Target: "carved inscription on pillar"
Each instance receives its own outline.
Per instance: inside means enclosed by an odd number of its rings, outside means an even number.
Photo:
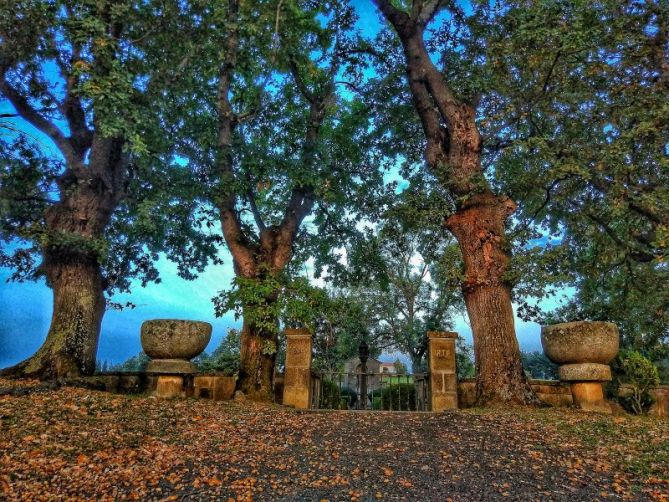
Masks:
[[[431,403],[432,411],[441,411],[457,408],[457,382],[455,352],[455,342],[457,338],[457,333],[451,332],[428,332],[428,354],[430,377],[430,385]]]
[[[312,352],[312,337],[308,330],[304,329],[285,329],[287,345],[286,350],[286,358],[285,371],[283,404],[297,408],[305,409],[309,407],[310,399],[311,360]]]

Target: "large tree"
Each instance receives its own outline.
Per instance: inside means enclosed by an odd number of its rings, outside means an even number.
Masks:
[[[410,184],[384,212],[375,235],[356,243],[356,248],[349,254],[350,268],[354,270],[350,275],[351,294],[360,294],[360,302],[368,304],[377,324],[373,330],[385,343],[381,347],[396,349],[410,357],[414,372],[426,371],[427,332],[452,329],[452,316],[463,307],[459,286],[461,262],[457,246],[451,236],[441,231],[442,221],[441,199],[430,191],[420,172],[411,178]]]
[[[665,3],[604,0],[595,2],[475,2],[462,8],[454,2],[426,1],[404,2],[377,1],[382,12],[395,29],[401,43],[412,99],[426,138],[425,158],[452,207],[445,224],[460,242],[467,275],[463,289],[474,332],[480,399],[531,399],[518,375],[517,352],[510,322],[512,284],[516,286],[515,300],[524,300],[520,295],[543,295],[547,285],[579,287],[577,299],[590,304],[564,310],[563,315],[616,320],[625,304],[636,319],[640,319],[639,298],[650,291],[648,284],[660,285],[643,315],[657,326],[644,325],[661,335],[665,309],[667,210],[666,147],[667,129],[667,7]],[[534,305],[524,304],[523,313],[528,316],[537,311]],[[510,219],[504,210],[515,211]]]
[[[355,83],[359,72],[349,64],[354,36],[351,27],[355,21],[351,9],[342,4],[290,1],[252,3],[232,0],[211,6],[208,2],[192,4],[198,16],[188,16],[194,39],[201,40],[192,49],[199,56],[185,61],[190,74],[195,76],[190,94],[182,97],[183,105],[170,115],[181,135],[180,152],[188,161],[193,174],[202,181],[204,207],[220,227],[233,260],[235,275],[234,288],[216,299],[218,314],[234,307],[243,317],[238,388],[253,399],[271,400],[282,303],[279,299],[291,273],[313,249],[323,254],[333,253],[330,237],[341,227],[353,226],[355,222],[347,208],[351,208],[367,179],[381,180],[377,166],[363,157],[364,137],[368,124],[365,109],[352,99],[342,97],[337,86]],[[301,245],[303,250],[298,261],[293,260]],[[207,23],[193,23],[192,19],[206,19]]]
[[[541,282],[574,287],[576,292],[567,305],[548,317],[548,321],[582,319],[615,321],[621,331],[623,345],[662,358],[669,342],[669,278],[666,263],[669,226],[669,172],[666,146],[669,135],[669,35],[669,6],[664,2],[601,1],[566,4],[551,2],[532,7],[522,4],[510,4],[507,15],[492,27],[492,19],[483,21],[491,26],[484,56],[491,62],[489,76],[498,92],[484,102],[493,149],[498,179],[519,202],[517,233],[527,242],[549,241],[524,261],[534,264],[519,285],[529,291],[541,289]],[[542,58],[533,56],[542,50]]]
[[[477,393],[479,402],[510,401],[521,403],[537,403],[523,371],[515,331],[510,284],[505,277],[510,257],[510,250],[505,234],[506,221],[515,209],[515,203],[506,195],[496,193],[486,178],[482,164],[482,139],[478,127],[475,103],[456,94],[446,73],[437,68],[427,48],[424,36],[427,26],[448,2],[415,0],[404,10],[389,0],[373,0],[394,29],[402,45],[407,78],[414,106],[420,119],[426,142],[424,153],[427,165],[454,200],[454,210],[446,219],[445,225],[457,240],[461,250],[465,273],[462,289],[473,333],[477,375]],[[449,4],[452,15],[460,15],[458,7]]]
[[[6,135],[2,142],[0,199],[2,203],[2,265],[15,268],[14,279],[22,280],[44,276],[53,293],[53,314],[46,340],[34,356],[6,370],[2,374],[48,378],[93,373],[102,317],[108,304],[104,291],[128,290],[130,277],[137,276],[144,282],[157,279],[157,271],[153,265],[159,251],[170,247],[179,248],[180,269],[187,275],[191,267],[201,268],[202,259],[214,252],[212,243],[196,239],[197,229],[189,218],[192,205],[188,201],[176,206],[166,193],[187,185],[177,169],[168,169],[172,160],[163,148],[163,141],[152,112],[151,100],[167,82],[157,67],[150,69],[138,42],[148,42],[149,25],[165,10],[150,3],[65,1],[49,2],[27,0],[0,7],[0,94],[16,113],[6,114]],[[160,170],[160,176],[147,176]]]

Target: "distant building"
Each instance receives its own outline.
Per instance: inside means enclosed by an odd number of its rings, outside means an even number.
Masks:
[[[367,362],[367,387],[369,392],[380,390],[382,385],[381,375],[397,375],[397,370],[393,363],[386,363],[370,357]],[[347,387],[358,390],[359,384],[359,378],[358,376],[361,372],[361,363],[357,356],[351,358],[345,362],[343,380],[342,384]],[[384,380],[384,384],[389,383]]]
[[[380,364],[380,373],[389,374],[395,374],[397,373],[397,369],[395,365],[395,363],[390,363],[384,362]]]

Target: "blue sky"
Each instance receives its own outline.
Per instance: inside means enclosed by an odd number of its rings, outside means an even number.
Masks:
[[[161,284],[151,284],[145,288],[135,285],[132,294],[115,297],[116,301],[131,301],[136,305],[136,309],[126,309],[122,311],[108,311],[104,317],[97,359],[118,363],[138,353],[141,349],[139,334],[141,324],[145,319],[160,318],[182,318],[203,320],[212,323],[214,327],[212,339],[207,350],[212,351],[231,327],[239,328],[241,324],[231,312],[222,318],[215,318],[211,298],[220,291],[229,287],[233,275],[230,255],[224,250],[224,265],[211,265],[195,281],[186,281],[177,276],[175,266],[166,260],[161,260],[158,265],[162,280]],[[0,268],[0,367],[13,364],[31,355],[39,348],[47,333],[51,314],[51,292],[42,281],[34,283],[6,283],[11,271]],[[381,21],[370,0],[353,0],[360,19],[358,24],[365,35],[372,36],[380,29]],[[517,332],[521,348],[527,351],[541,350],[539,339],[540,327],[534,323],[526,323],[516,319]],[[467,341],[471,343],[471,331],[465,319],[461,317],[455,320],[455,328]],[[39,140],[51,154],[56,151],[46,138]],[[11,107],[6,103],[0,103],[0,112],[11,111]],[[22,128],[37,137],[42,135],[17,123]],[[387,354],[382,360],[393,360],[398,354]]]
[[[212,338],[207,350],[211,351],[216,347],[229,328],[241,328],[241,321],[236,321],[232,312],[221,318],[215,318],[211,298],[221,290],[229,287],[232,274],[230,255],[226,251],[224,265],[209,266],[201,276],[192,282],[177,277],[175,265],[163,259],[159,264],[162,280],[161,284],[152,284],[143,289],[137,284],[131,295],[118,296],[114,300],[129,300],[137,305],[135,309],[126,309],[122,311],[107,310],[103,322],[97,359],[116,363],[121,362],[141,351],[139,332],[141,324],[144,320],[156,318],[181,318],[203,320],[211,323],[214,327]],[[11,365],[33,354],[44,340],[48,329],[52,307],[51,291],[43,282],[7,283],[8,269],[0,269],[0,361],[0,367]],[[517,333],[521,348],[526,351],[540,350],[540,326],[534,323],[526,323],[516,319]],[[455,330],[471,344],[471,330],[463,317],[455,318]],[[382,360],[394,360],[397,354],[387,354]]]

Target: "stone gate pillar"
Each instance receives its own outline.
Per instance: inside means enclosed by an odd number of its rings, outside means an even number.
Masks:
[[[433,332],[427,332],[428,338],[428,356],[430,379],[431,410],[437,412],[458,408],[457,383],[455,345],[458,335],[454,332]]]
[[[312,336],[308,329],[293,329],[287,328],[285,332],[287,344],[286,349],[286,355],[283,400],[284,405],[291,406],[302,409],[308,409],[310,406],[310,390],[312,347]]]

